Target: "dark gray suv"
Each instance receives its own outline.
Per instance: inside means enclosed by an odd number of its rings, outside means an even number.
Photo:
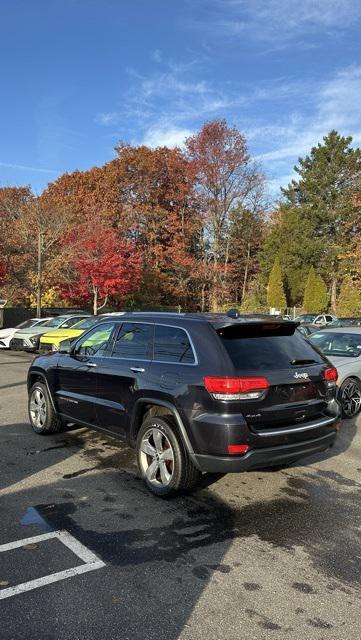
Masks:
[[[29,415],[33,429],[40,434],[58,432],[65,423],[76,423],[100,430],[126,441],[136,449],[140,472],[148,487],[157,495],[166,495],[193,486],[202,472],[238,472],[267,466],[288,464],[304,456],[326,449],[333,444],[340,422],[336,391],[337,370],[296,329],[298,323],[267,319],[232,318],[223,314],[128,313],[122,316],[103,320],[74,342],[63,342],[58,353],[39,357],[34,360],[28,373]]]

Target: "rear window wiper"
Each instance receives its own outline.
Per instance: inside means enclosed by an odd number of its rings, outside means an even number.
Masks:
[[[303,365],[312,364],[316,363],[317,361],[313,359],[295,359],[291,361],[291,364],[297,366]]]

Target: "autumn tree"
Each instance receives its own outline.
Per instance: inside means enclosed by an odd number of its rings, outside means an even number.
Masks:
[[[31,198],[24,209],[20,218],[16,221],[15,228],[17,237],[26,248],[27,260],[27,274],[29,297],[35,288],[37,317],[41,317],[42,297],[44,281],[48,282],[49,286],[59,280],[62,268],[64,251],[62,241],[65,233],[73,223],[73,212],[69,207],[53,201],[45,194],[39,197]]]
[[[250,159],[245,138],[235,127],[229,127],[223,119],[206,123],[198,134],[190,137],[186,140],[186,151],[196,170],[198,192],[202,206],[204,218],[203,240],[204,258],[205,262],[209,261],[212,279],[209,295],[211,309],[216,310],[222,303],[229,273],[230,241],[229,229],[230,225],[230,212],[238,203],[247,208],[247,201],[255,188],[259,186],[262,179],[257,169]]]
[[[153,149],[144,146],[134,147],[120,142],[116,148],[117,157],[102,167],[96,167],[86,172],[77,171],[72,174],[65,174],[47,188],[47,194],[54,202],[71,207],[78,225],[90,216],[101,224],[109,225],[116,229],[122,239],[135,242],[144,255],[143,286],[134,295],[134,302],[139,306],[146,304],[180,304],[184,306],[192,306],[197,295],[197,286],[195,276],[199,277],[200,271],[197,267],[197,241],[200,225],[200,212],[194,188],[195,174],[192,165],[180,150],[163,148]]]
[[[232,294],[231,299],[237,303],[243,303],[246,294],[250,292],[251,283],[255,281],[259,268],[259,259],[260,249],[264,241],[266,223],[265,221],[266,217],[263,199],[260,198],[253,208],[245,208],[238,204],[230,213],[229,238],[229,265],[230,269],[229,280]]]
[[[68,251],[66,266],[61,290],[64,298],[73,302],[88,304],[91,300],[95,316],[106,304],[111,296],[117,303],[124,302],[126,296],[136,290],[140,283],[142,264],[141,255],[133,242],[120,239],[116,231],[102,224],[90,220],[68,234],[64,241],[64,246]]]
[[[2,274],[2,297],[10,300],[14,303],[25,299],[27,273],[27,248],[26,243],[22,242],[17,233],[17,225],[29,203],[33,198],[30,187],[4,187],[0,189],[0,262]]]
[[[276,258],[273,265],[269,278],[267,294],[267,301],[269,306],[278,310],[284,310],[286,306],[286,299],[283,286],[282,276],[280,263],[279,258]]]

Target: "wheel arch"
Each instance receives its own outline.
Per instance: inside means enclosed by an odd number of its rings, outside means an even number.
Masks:
[[[129,436],[130,443],[134,446],[136,441],[137,435],[141,425],[146,416],[159,416],[163,417],[169,415],[173,417],[186,450],[195,466],[199,468],[192,445],[190,441],[180,414],[174,405],[170,402],[168,400],[148,397],[138,398],[134,406]]]
[[[57,411],[55,405],[53,397],[49,387],[48,381],[44,373],[38,370],[34,369],[29,372],[27,380],[27,388],[29,393],[31,388],[35,382],[39,381],[45,384],[48,392],[51,403],[55,412]]]

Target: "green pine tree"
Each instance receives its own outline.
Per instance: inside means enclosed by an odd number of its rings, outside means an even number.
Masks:
[[[303,306],[306,312],[311,313],[320,313],[327,310],[329,299],[327,287],[324,281],[320,275],[316,273],[314,268],[312,265],[308,274],[305,288]]]
[[[323,138],[323,142],[312,148],[310,154],[304,158],[300,158],[295,170],[299,177],[291,182],[286,189],[281,189],[289,207],[297,209],[310,224],[310,240],[314,239],[317,247],[324,245],[320,256],[313,259],[318,265],[331,287],[331,307],[335,309],[337,286],[347,266],[345,255],[349,254],[355,240],[355,230],[359,217],[359,208],[352,205],[353,186],[361,169],[361,149],[351,146],[352,138],[341,136],[334,130]]]
[[[297,176],[283,191],[284,200],[279,208],[268,221],[268,232],[260,255],[260,271],[257,277],[260,288],[265,291],[267,286],[268,276],[273,264],[275,255],[279,257],[286,279],[284,283],[289,303],[296,306],[301,305],[310,264],[315,264],[331,292],[331,307],[335,309],[336,293],[344,274],[354,269],[356,236],[361,212],[361,205],[355,206],[355,193],[360,193],[361,150],[353,145],[351,137],[344,137],[332,130],[320,144],[312,148],[308,156],[300,158],[295,169]]]
[[[308,313],[313,313],[317,311],[314,308],[316,296],[316,275],[313,265],[309,270],[304,293],[303,306],[304,310]]]
[[[283,285],[281,268],[278,256],[274,262],[272,269],[270,273],[268,285],[267,298],[268,305],[273,308],[280,310],[284,310],[287,304]]]
[[[316,312],[320,313],[327,311],[329,303],[329,294],[326,283],[321,276],[317,273],[316,280],[316,293],[318,305]]]
[[[361,314],[361,294],[360,289],[350,276],[346,276],[343,281],[341,287],[337,303],[337,313],[341,316],[354,316]]]

